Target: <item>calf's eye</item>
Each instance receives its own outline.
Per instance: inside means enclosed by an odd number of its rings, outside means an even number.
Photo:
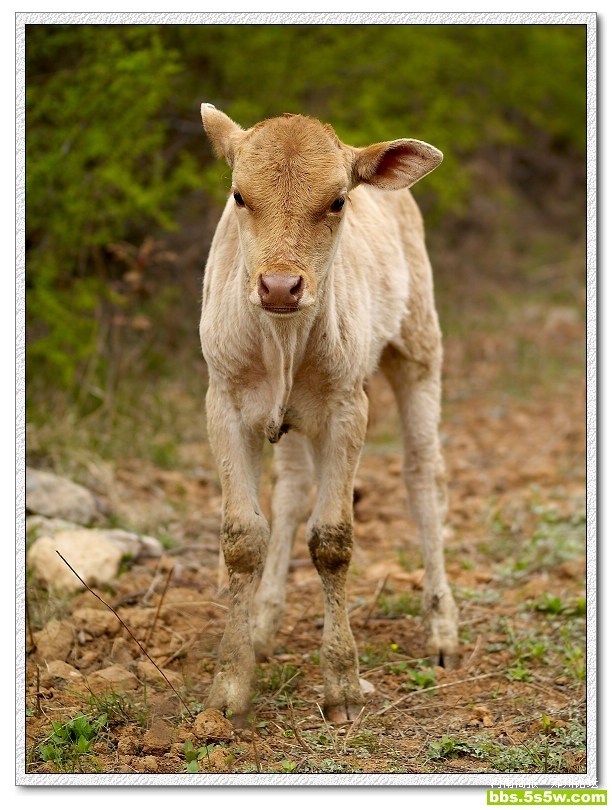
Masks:
[[[235,202],[238,207],[244,207],[245,205],[244,201],[242,197],[238,192],[234,192],[233,195]]]
[[[339,197],[331,204],[330,209],[333,213],[339,213],[342,209],[344,205],[345,201],[345,197]]]

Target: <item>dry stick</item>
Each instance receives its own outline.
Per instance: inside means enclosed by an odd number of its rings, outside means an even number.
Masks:
[[[159,602],[155,615],[148,632],[145,638],[144,643],[146,645],[148,644],[151,638],[160,613],[161,608],[170,582],[171,577],[174,572],[174,566],[169,571],[166,580]]]
[[[104,599],[94,592],[67,561],[60,552],[56,550],[57,554],[85,587],[86,589],[112,612],[138,646],[142,652],[154,666],[178,698],[187,711],[190,717],[194,716],[188,706],[163,671],[151,657],[147,651],[134,635],[128,626],[119,615]]]
[[[389,577],[388,573],[379,583],[377,589],[372,600],[370,608],[364,620],[363,621],[362,626],[364,629],[367,625],[372,614],[374,610],[378,599],[385,587]]]
[[[256,740],[256,736],[257,736],[255,732],[253,732],[252,737],[252,743],[253,753],[255,761],[257,773],[261,773],[261,763],[257,747]]]
[[[36,644],[33,633],[29,610],[29,602],[26,594],[25,600],[26,622],[27,630],[30,641],[31,646],[34,651],[36,648]]]
[[[41,708],[40,697],[41,697],[40,692],[40,668],[38,664],[36,664],[36,712],[37,716],[40,716],[42,712]]]
[[[468,669],[472,661],[476,655],[479,649],[481,640],[481,636],[478,636],[473,650],[468,660],[465,665],[465,668]]]
[[[490,673],[486,673],[447,683],[422,689],[405,695],[382,709],[374,713],[377,717],[394,708],[411,697],[417,697],[424,693],[437,690],[451,687],[469,682],[500,675],[502,671],[497,671]]]
[[[298,729],[295,717],[293,705],[290,699],[288,701],[288,705],[290,716],[291,727],[297,741],[302,748],[308,753],[313,753],[313,749],[308,746],[303,739]]]

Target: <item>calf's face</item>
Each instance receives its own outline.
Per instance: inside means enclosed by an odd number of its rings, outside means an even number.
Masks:
[[[397,189],[410,186],[441,163],[442,155],[437,149],[420,141],[405,138],[359,149],[343,144],[330,126],[305,116],[289,115],[267,120],[245,131],[212,105],[203,104],[201,110],[204,127],[217,154],[225,159],[233,170],[231,192],[247,279],[249,304],[276,317],[289,317],[314,306],[338,247],[343,220],[350,206],[349,191],[361,182],[385,189]]]

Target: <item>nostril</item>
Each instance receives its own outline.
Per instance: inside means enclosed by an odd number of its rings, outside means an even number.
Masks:
[[[264,280],[264,276],[259,276],[258,281],[258,289],[260,296],[264,297],[269,295],[270,291]]]
[[[296,299],[296,301],[299,301],[303,290],[303,278],[304,277],[300,276],[295,284],[291,287],[290,292]]]

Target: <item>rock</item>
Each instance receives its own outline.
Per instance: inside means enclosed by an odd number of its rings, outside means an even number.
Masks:
[[[137,757],[133,759],[132,764],[133,770],[139,773],[154,773],[158,772],[158,767],[156,758],[152,755],[148,755],[143,757]]]
[[[102,534],[120,548],[123,556],[132,558],[141,557],[161,557],[163,552],[163,548],[160,542],[156,539],[152,537],[118,529],[111,530],[93,530]]]
[[[103,585],[113,579],[117,574],[122,557],[121,551],[113,542],[97,532],[83,529],[74,531],[61,532],[53,537],[45,536],[38,538],[32,545],[28,554],[28,561],[32,570],[40,579],[56,588],[75,591],[85,587],[66,564],[66,561],[88,586]],[[56,552],[60,553],[66,559],[65,563]]]
[[[375,686],[369,681],[363,678],[359,678],[359,683],[363,694],[365,695],[374,693],[376,690]]]
[[[48,518],[41,515],[29,515],[26,519],[26,534],[31,537],[37,538],[41,536],[53,536],[60,532],[70,530],[75,530],[81,528],[79,525],[73,522],[57,518]]]
[[[493,727],[494,723],[488,707],[485,705],[473,705],[471,716],[467,724],[468,726],[487,727]]]
[[[135,655],[139,654],[138,648],[133,641],[130,641],[120,636],[114,638],[111,651],[110,658],[113,663],[128,667],[133,664]]]
[[[222,771],[227,770],[228,760],[230,756],[230,752],[223,748],[216,748],[210,751],[203,761],[208,762],[209,766],[216,770],[220,770]]]
[[[150,728],[145,732],[142,742],[143,744],[142,751],[149,754],[162,753],[169,751],[173,740],[173,729],[171,725],[160,718],[154,719]]]
[[[60,679],[71,683],[75,683],[82,680],[82,674],[63,660],[52,660],[47,662],[46,670],[41,671],[41,682],[45,684],[56,679]]]
[[[94,694],[102,694],[109,691],[119,692],[123,692],[134,689],[138,686],[137,678],[125,668],[118,665],[113,665],[104,669],[98,670],[90,674],[87,679],[88,685]]]
[[[227,741],[232,739],[234,731],[233,725],[219,710],[212,708],[207,708],[196,716],[193,725],[193,734],[200,740],[208,742],[214,742]]]
[[[81,629],[86,631],[95,637],[103,635],[104,633],[113,634],[119,631],[121,625],[116,616],[110,611],[102,609],[90,608],[78,608],[72,612],[72,618],[77,629]]]
[[[162,675],[157,667],[147,658],[137,663],[137,671],[139,678],[153,684],[167,687],[168,685],[163,676],[164,674],[175,689],[182,687],[184,683],[184,679],[181,674],[169,669],[162,669],[163,675]]]
[[[75,642],[75,634],[73,626],[66,621],[50,620],[42,630],[33,634],[39,656],[47,661],[60,660],[65,660],[69,655]]]
[[[52,473],[26,467],[26,508],[29,512],[42,515],[51,518],[61,518],[82,525],[88,525],[94,522],[101,514],[96,498],[89,490],[64,478],[58,476]]]
[[[77,529],[73,530],[62,530],[52,535],[44,535],[35,540],[28,553],[28,562],[32,570],[40,579],[58,589],[79,590],[85,587],[66,564],[67,562],[87,585],[105,585],[117,575],[122,560],[126,557],[136,557],[142,554],[148,556],[161,556],[162,552],[161,544],[153,538],[117,530],[89,529]],[[56,552],[60,553],[66,561],[64,562]]]

